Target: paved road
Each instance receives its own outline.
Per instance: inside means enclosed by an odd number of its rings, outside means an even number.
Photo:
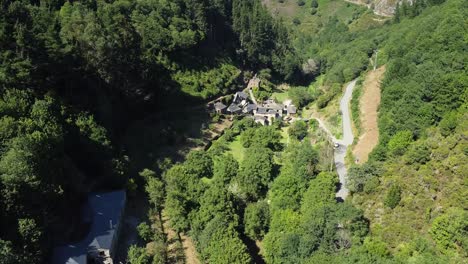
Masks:
[[[315,118],[319,123],[320,128],[325,131],[333,142],[334,143],[338,143],[339,147],[335,149],[334,154],[335,165],[339,176],[339,180],[341,185],[340,190],[337,192],[336,197],[345,200],[349,194],[349,190],[346,186],[347,178],[347,170],[345,166],[344,160],[346,155],[347,147],[353,143],[354,137],[352,130],[350,113],[349,112],[349,104],[352,97],[352,93],[356,83],[356,79],[347,85],[345,92],[343,96],[340,101],[340,109],[342,116],[343,138],[339,140],[334,137],[326,127],[322,120]]]

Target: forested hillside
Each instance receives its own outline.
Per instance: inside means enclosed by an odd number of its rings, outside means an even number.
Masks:
[[[362,7],[339,0],[144,0],[22,1],[0,0],[0,244],[0,264],[49,263],[52,247],[83,238],[80,208],[89,192],[126,189],[133,207],[145,212],[139,222],[137,243],[121,254],[131,264],[164,263],[184,263],[182,235],[192,238],[201,263],[464,263],[468,257],[468,187],[466,182],[468,158],[468,2],[464,0],[419,0],[400,5],[392,18],[379,17]],[[332,146],[310,116],[311,111],[329,111],[337,127],[341,121],[337,108],[343,85],[382,65],[387,65],[380,92],[382,99],[378,115],[379,143],[365,164],[348,164],[350,196],[344,201],[337,201],[338,178],[330,161],[333,157]],[[291,124],[278,121],[269,126],[259,126],[252,119],[210,114],[203,110],[206,102],[222,95],[229,95],[243,88],[255,72],[263,82],[252,90],[257,98],[266,99],[275,93],[289,98],[299,107],[297,117],[305,119]],[[188,153],[178,151],[180,145],[188,144],[189,128],[201,134],[214,129],[214,123],[223,128],[211,143],[197,145]],[[173,230],[177,246],[171,247],[167,237],[168,229]],[[199,116],[209,119],[194,123],[187,122]],[[286,91],[278,83],[290,83]]]
[[[1,132],[0,165],[0,210],[2,226],[0,230],[0,263],[48,263],[48,256],[53,245],[71,241],[82,236],[75,228],[80,226],[80,206],[89,191],[106,190],[125,186],[133,176],[128,169],[135,162],[127,154],[121,139],[126,127],[134,121],[171,108],[195,105],[202,100],[232,91],[243,84],[241,70],[269,67],[279,76],[293,78],[298,68],[285,28],[260,6],[258,1],[149,0],[133,1],[16,1],[2,0],[0,4],[0,128]]]

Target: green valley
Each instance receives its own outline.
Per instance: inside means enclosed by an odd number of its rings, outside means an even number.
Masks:
[[[338,263],[467,263],[468,251],[468,2],[464,0],[374,0],[364,1],[322,0],[41,0],[0,1],[0,264],[38,263],[222,264],[245,263]]]

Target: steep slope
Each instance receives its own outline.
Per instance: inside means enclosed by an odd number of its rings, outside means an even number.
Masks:
[[[467,1],[451,0],[437,7],[427,9],[419,16],[413,19],[407,19],[389,28],[389,38],[383,49],[387,59],[387,69],[382,85],[382,102],[379,115],[379,129],[380,135],[379,146],[372,152],[369,163],[350,169],[350,188],[353,198],[353,203],[363,209],[371,224],[371,238],[377,241],[392,253],[395,259],[407,261],[428,261],[430,255],[435,256],[432,261],[456,263],[467,256],[466,232],[468,225],[466,215],[468,187],[466,183],[468,139],[467,141],[468,113],[467,109],[468,87],[466,58],[466,37],[468,33],[466,26]]]

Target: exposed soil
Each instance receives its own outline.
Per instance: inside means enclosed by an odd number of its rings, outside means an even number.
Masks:
[[[385,65],[373,71],[370,71],[367,75],[363,84],[363,89],[359,104],[362,133],[360,136],[358,141],[353,150],[353,153],[359,163],[365,163],[368,159],[369,154],[377,144],[379,139],[379,134],[377,120],[378,122],[378,108],[380,104],[381,98],[380,84],[385,72]]]
[[[397,4],[395,0],[371,0],[373,1],[365,0],[344,0],[347,2],[355,4],[364,6],[370,9],[374,12],[374,14],[385,17],[391,17],[394,15],[396,4]]]
[[[199,264],[200,262],[198,258],[197,253],[192,240],[190,237],[183,235],[181,237],[184,250],[186,259],[185,257],[186,264]]]
[[[164,230],[167,236],[168,246],[168,263],[200,264],[192,239],[184,234],[180,234],[180,239],[176,232],[170,227],[168,217],[163,213],[163,222]],[[182,248],[180,248],[180,243],[177,242],[182,242]]]

